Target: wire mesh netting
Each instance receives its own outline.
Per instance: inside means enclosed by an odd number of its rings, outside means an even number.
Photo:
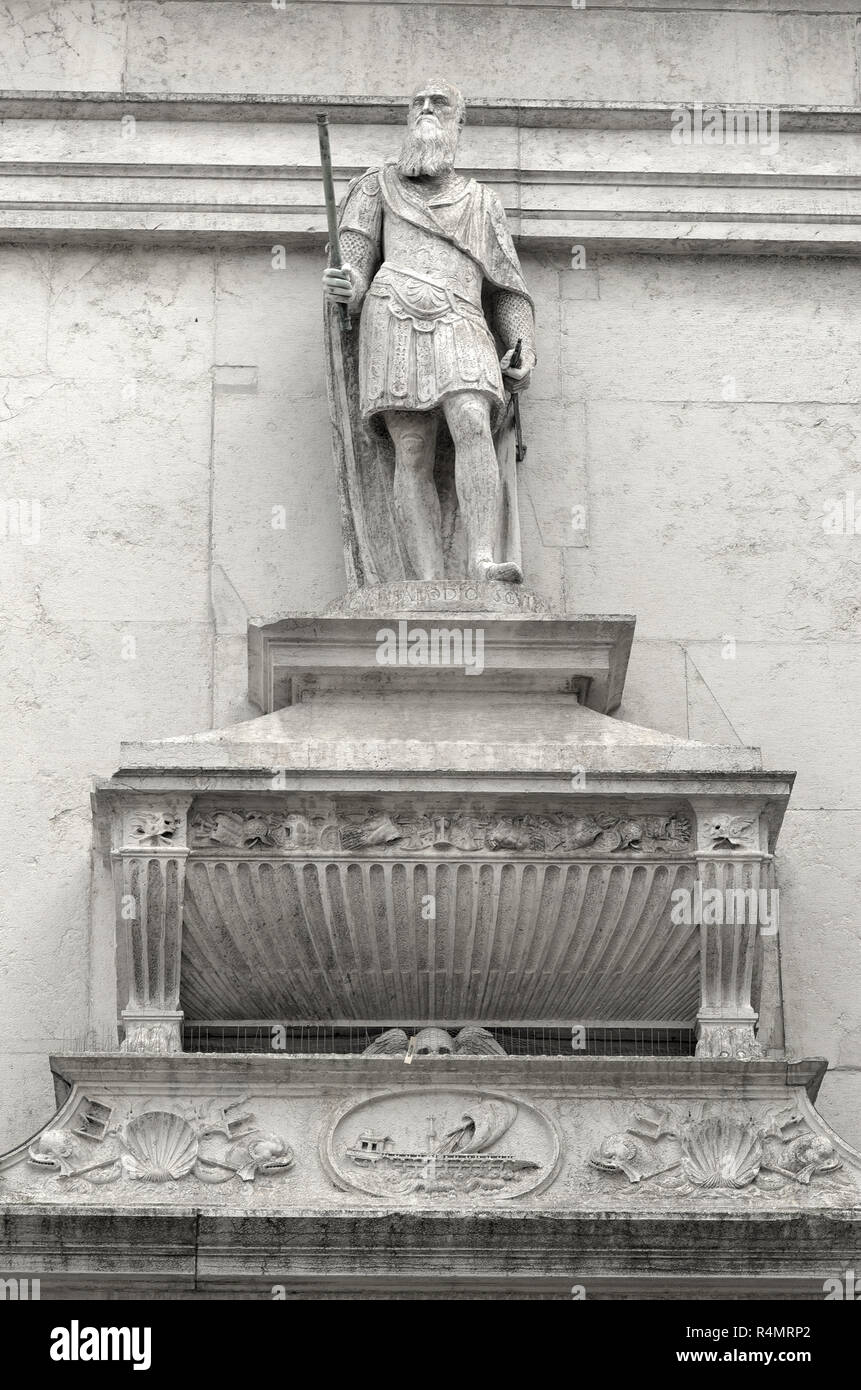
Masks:
[[[380,1035],[393,1029],[402,1029],[408,1038],[429,1027],[443,1027],[456,1038],[458,1025],[431,1025],[421,1022],[362,1024],[302,1023],[290,1024],[263,1022],[252,1024],[210,1023],[186,1023],[183,1032],[184,1051],[199,1053],[240,1053],[306,1055],[361,1055]],[[508,1056],[690,1056],[695,1052],[696,1040],[694,1027],[631,1025],[491,1025],[485,1029]]]

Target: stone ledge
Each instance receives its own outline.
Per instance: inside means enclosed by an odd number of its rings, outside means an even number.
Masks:
[[[573,1283],[585,1284],[587,1300],[611,1298],[662,1299],[823,1299],[823,1280],[855,1266],[861,1225],[858,1212],[801,1213],[778,1219],[684,1211],[619,1218],[561,1214],[549,1216],[493,1211],[443,1215],[405,1212],[269,1213],[169,1207],[161,1213],[111,1209],[59,1210],[52,1205],[1,1204],[0,1256],[6,1276],[40,1277],[42,1298],[73,1299],[84,1293],[133,1300],[160,1292],[172,1299],[221,1296],[270,1299],[273,1284],[284,1285],[290,1296],[447,1298],[506,1297],[570,1298]]]
[[[323,105],[332,117],[336,183],[342,193],[349,178],[393,152],[393,124],[403,120],[403,103],[393,98],[187,95],[0,94],[0,118],[4,118],[4,149],[0,167],[0,239],[161,242],[322,248],[326,235],[313,117]],[[780,111],[780,146],[674,146],[669,137],[674,106],[667,103],[479,102],[471,104],[461,166],[498,192],[520,247],[666,251],[855,254],[861,241],[861,186],[855,153],[861,107],[798,107]]]
[[[600,1088],[630,1089],[643,1096],[672,1087],[679,1097],[694,1099],[732,1085],[743,1087],[745,1094],[758,1099],[773,1095],[776,1087],[798,1088],[815,1102],[827,1069],[826,1059],[812,1058],[794,1062],[763,1059],[748,1061],[680,1057],[672,1058],[592,1056],[548,1057],[461,1056],[442,1059],[418,1058],[412,1063],[411,1078],[420,1076],[427,1085],[455,1079],[459,1085],[520,1084],[547,1086],[564,1084],[569,1096],[584,1096]],[[269,1054],[181,1054],[144,1057],[118,1052],[108,1053],[55,1054],[49,1061],[61,1104],[74,1084],[85,1086],[219,1086],[228,1080],[232,1086],[306,1084],[313,1090],[323,1079],[335,1083],[377,1087],[404,1078],[402,1058],[349,1056],[280,1056]]]
[[[282,122],[312,120],[315,111],[324,107],[330,111],[332,124],[359,123],[403,124],[407,104],[403,95],[385,96],[330,94],[313,95],[256,93],[230,94],[213,93],[34,90],[1,89],[0,94],[0,119],[120,119],[125,114],[144,115],[149,119]],[[572,99],[473,98],[469,100],[469,125],[518,125],[525,128],[546,126],[603,129],[667,129],[673,112],[684,102],[587,101]],[[794,105],[780,106],[780,128],[793,131],[858,132],[861,128],[861,105]],[[745,111],[752,103],[723,102],[724,111]],[[854,10],[855,0],[845,0],[847,10]],[[660,9],[669,8],[665,0],[661,0]]]
[[[324,730],[321,711],[331,713],[321,700],[309,723],[310,702],[207,734],[143,743],[122,743],[120,782],[131,772],[165,778],[184,769],[190,776],[223,774],[233,780],[260,770],[269,773],[269,789],[294,787],[301,775],[305,786],[323,786],[328,776],[358,789],[361,775],[372,778],[361,785],[381,791],[399,786],[415,791],[423,787],[451,788],[458,773],[471,776],[463,791],[515,789],[525,793],[538,792],[538,783],[526,779],[562,778],[572,796],[579,794],[571,784],[576,769],[591,783],[602,775],[602,794],[613,777],[619,786],[629,778],[676,779],[675,786],[687,793],[713,793],[712,778],[737,776],[732,794],[760,794],[760,789],[740,788],[741,779],[761,772],[760,750],[736,745],[708,745],[680,739],[653,737],[654,731],[610,719],[578,705],[573,696],[554,709],[545,701],[542,725],[553,715],[559,730],[553,737],[542,731],[541,741],[511,732],[524,710],[495,704],[493,737],[482,740],[477,717],[472,739],[431,736],[427,722],[422,735],[420,701],[400,714],[413,716],[413,731],[373,733],[367,702],[340,700],[337,713],[339,729]]]

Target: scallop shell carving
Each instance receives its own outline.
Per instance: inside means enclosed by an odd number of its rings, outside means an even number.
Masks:
[[[150,1111],[129,1121],[124,1130],[123,1143],[127,1152],[123,1155],[122,1164],[130,1178],[148,1181],[163,1181],[184,1178],[194,1167],[198,1154],[198,1140],[191,1127],[182,1117],[166,1111]]]
[[[758,1176],[763,1159],[763,1152],[758,1131],[752,1123],[716,1116],[688,1126],[681,1136],[682,1168],[687,1179],[697,1187],[735,1189],[747,1186]]]

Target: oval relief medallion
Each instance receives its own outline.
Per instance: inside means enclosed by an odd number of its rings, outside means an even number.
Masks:
[[[560,1157],[559,1137],[551,1121],[529,1103],[502,1095],[455,1088],[439,1088],[383,1093],[340,1111],[323,1141],[322,1158],[336,1185],[376,1196],[482,1200],[515,1198],[540,1190],[554,1178]]]

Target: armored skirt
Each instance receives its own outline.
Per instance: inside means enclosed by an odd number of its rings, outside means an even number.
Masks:
[[[481,309],[442,286],[389,271],[384,264],[367,293],[361,315],[359,363],[361,413],[367,419],[385,410],[432,410],[445,396],[461,391],[481,392],[493,402],[492,420],[495,425],[506,407],[496,346]]]

